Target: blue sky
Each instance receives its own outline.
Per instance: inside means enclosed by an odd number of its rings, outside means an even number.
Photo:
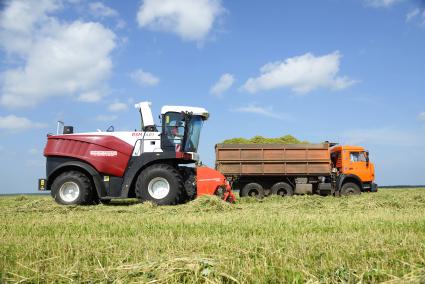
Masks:
[[[37,178],[44,176],[44,159],[42,152],[48,132],[55,132],[56,120],[62,120],[79,131],[105,130],[110,124],[119,130],[133,130],[139,126],[139,115],[132,107],[137,101],[152,101],[154,113],[159,114],[160,107],[165,104],[200,106],[207,108],[212,115],[203,128],[200,149],[201,158],[207,165],[214,166],[214,145],[227,138],[260,136],[275,137],[290,134],[310,142],[334,141],[343,144],[359,144],[370,150],[379,184],[425,184],[424,166],[425,154],[425,8],[421,1],[397,0],[309,0],[286,1],[276,0],[260,1],[178,0],[108,1],[58,0],[26,1],[5,1],[1,7],[0,22],[0,163],[1,193],[32,192],[36,190]]]

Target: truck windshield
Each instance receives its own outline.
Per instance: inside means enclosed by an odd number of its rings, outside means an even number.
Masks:
[[[187,120],[185,113],[177,113],[171,112],[164,115],[163,128],[164,126],[163,133],[163,150],[180,152],[197,152],[199,141],[201,129],[203,124],[203,120],[201,116],[189,116]],[[187,133],[187,137],[185,137],[185,133]],[[185,145],[181,144],[185,143]]]

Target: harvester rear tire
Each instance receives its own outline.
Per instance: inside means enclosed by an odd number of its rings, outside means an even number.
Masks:
[[[250,183],[246,185],[245,185],[240,192],[240,197],[251,197],[262,198],[265,196],[265,192],[263,187],[260,184],[256,183]]]
[[[271,191],[273,195],[278,195],[283,197],[287,196],[291,196],[294,195],[294,191],[292,187],[292,186],[285,182],[278,182],[272,186]]]
[[[345,183],[342,187],[340,193],[341,196],[358,195],[362,194],[361,193],[361,191],[358,185],[357,184],[348,182],[349,183]]]
[[[143,170],[138,177],[136,184],[136,194],[141,202],[149,201],[159,205],[173,205],[178,204],[182,197],[184,189],[181,174],[173,167],[166,164],[155,164]],[[159,190],[155,189],[155,183],[158,183]],[[164,187],[168,187],[168,191],[164,191]],[[158,191],[157,195],[154,194]]]
[[[51,189],[51,194],[57,203],[64,205],[85,205],[94,204],[93,193],[93,188],[90,179],[86,175],[81,172],[77,171],[68,171],[59,175],[53,182]]]

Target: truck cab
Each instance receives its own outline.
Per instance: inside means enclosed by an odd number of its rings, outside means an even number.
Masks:
[[[358,146],[346,146],[338,145],[330,148],[332,166],[338,174],[338,181],[342,187],[343,184],[349,183],[357,185],[362,191],[377,191],[377,186],[374,182],[375,176],[374,164],[370,161],[369,152],[362,147]]]

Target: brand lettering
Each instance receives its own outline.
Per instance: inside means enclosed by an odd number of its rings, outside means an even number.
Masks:
[[[105,157],[112,157],[117,156],[117,151],[90,151],[90,155],[92,156]]]

